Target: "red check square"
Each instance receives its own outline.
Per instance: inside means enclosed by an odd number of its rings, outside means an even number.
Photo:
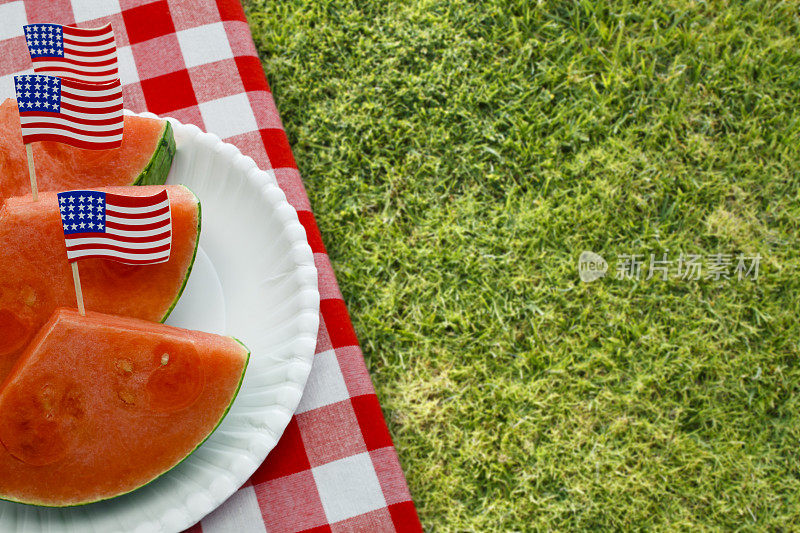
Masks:
[[[389,510],[396,530],[400,533],[413,532],[415,533],[423,531],[413,503],[412,501],[406,501],[389,506]]]
[[[270,91],[263,73],[261,63],[258,57],[250,56],[237,56],[235,59],[240,76],[244,84],[244,90],[248,92],[253,91]],[[234,56],[236,54],[234,49]]]
[[[251,477],[251,481],[254,485],[310,469],[310,464],[305,450],[296,418],[292,418],[279,442],[270,454],[271,460],[263,464]]]
[[[313,214],[309,211],[298,211],[298,217],[300,222],[306,230],[307,239],[311,248],[313,253],[321,253],[325,254],[326,252],[321,235],[314,219]]]
[[[132,45],[162,36],[175,33],[175,28],[167,1],[157,1],[123,11],[123,17],[126,27],[129,41]]]
[[[285,132],[280,129],[264,129],[260,130],[264,144],[265,144],[269,158],[271,168],[275,169],[288,167],[297,168]]]
[[[171,111],[197,105],[197,101],[187,69],[144,80],[141,83],[148,110],[157,114],[165,114]]]
[[[220,19],[224,21],[233,20],[246,21],[245,14],[241,4],[238,0],[217,0],[217,5],[219,13]]]
[[[338,299],[328,299],[320,301],[320,309],[321,315],[324,320],[334,348],[357,345],[358,342],[345,305],[343,301]]]
[[[379,448],[388,447],[392,446],[392,441],[387,428],[385,424],[376,424],[376,420],[383,420],[383,415],[377,398],[374,394],[370,394],[352,398],[351,401],[360,426],[362,435],[368,450],[375,450]]]

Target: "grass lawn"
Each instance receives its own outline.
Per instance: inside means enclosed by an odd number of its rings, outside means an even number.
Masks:
[[[662,2],[410,1],[252,0],[245,4],[254,36],[422,520],[429,531],[495,531],[545,529],[793,529],[800,520],[800,299],[800,177],[800,14],[789,2]],[[705,279],[715,253],[737,255],[761,256],[759,279]],[[579,280],[577,256],[586,249],[602,255],[609,262],[609,275],[590,284]],[[677,273],[679,254],[701,255],[702,279],[682,279]],[[624,254],[642,255],[641,279],[616,279]],[[658,274],[646,280],[650,254],[674,261],[666,281]]]

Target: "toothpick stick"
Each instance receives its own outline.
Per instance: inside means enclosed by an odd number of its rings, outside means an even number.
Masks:
[[[38,202],[38,190],[36,177],[33,156],[31,145],[30,143],[25,144],[27,155],[28,164],[33,200]]]
[[[75,288],[77,302],[80,315],[85,316],[85,311],[83,298],[80,279],[79,274],[77,261],[74,261],[70,264],[72,265],[72,269]]]

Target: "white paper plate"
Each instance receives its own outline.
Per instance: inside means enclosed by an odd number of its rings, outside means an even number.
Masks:
[[[200,198],[202,210],[200,249],[185,292],[167,323],[182,327],[232,335],[242,340],[252,353],[242,388],[230,412],[215,433],[186,461],[154,482],[130,494],[105,502],[75,508],[48,509],[0,501],[0,532],[37,532],[104,533],[128,531],[145,532],[178,532],[197,522],[229,498],[255,471],[280,438],[300,400],[311,366],[319,325],[319,296],[313,255],[295,210],[290,206],[271,172],[259,171],[253,160],[212,134],[203,133],[199,128],[171,119],[178,149],[167,183],[186,185]]]

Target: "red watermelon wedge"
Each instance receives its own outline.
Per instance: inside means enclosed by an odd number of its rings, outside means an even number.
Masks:
[[[146,484],[180,463],[214,431],[228,410],[240,388],[250,352],[233,338],[176,328],[140,320],[94,313],[83,317],[73,310],[58,309],[35,337],[0,390],[0,499],[44,506],[63,507],[89,503],[122,495]]]
[[[90,189],[109,186],[146,185],[164,184],[175,153],[175,143],[171,126],[166,120],[153,119],[134,116],[124,116],[123,146],[115,149],[103,150],[86,150],[55,142],[37,142],[32,144],[38,187],[39,191],[60,191],[74,189]],[[16,100],[7,99],[0,107],[0,198],[22,195],[30,193],[30,184],[25,147],[22,141],[19,115]]]
[[[41,194],[38,202],[33,202],[30,196],[7,199],[0,210],[0,383],[5,377],[31,338],[58,307],[76,307],[76,302],[71,268],[66,258],[66,251],[57,196],[53,192]],[[86,309],[95,311],[156,321],[164,321],[182,293],[193,263],[200,234],[200,203],[193,193],[183,186],[166,186],[170,199],[172,222],[172,241],[171,256],[169,262],[153,265],[133,266],[102,259],[87,259],[79,262],[80,274]],[[165,186],[142,186],[98,189],[119,194],[143,196],[155,194]]]

